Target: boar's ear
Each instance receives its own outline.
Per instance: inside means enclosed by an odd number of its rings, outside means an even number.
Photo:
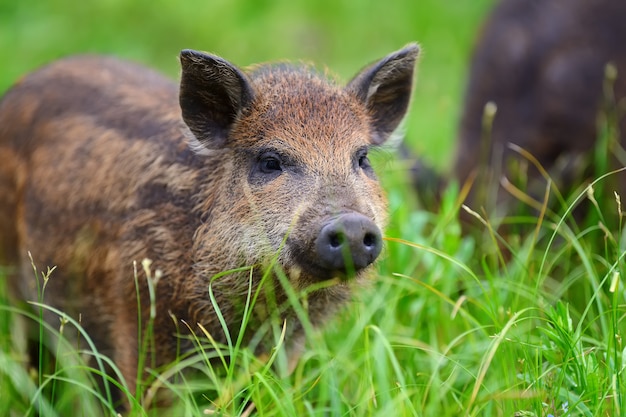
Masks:
[[[182,70],[179,100],[183,119],[201,145],[210,149],[219,148],[226,143],[232,125],[241,112],[249,106],[253,98],[253,90],[246,76],[237,68],[225,60],[219,57],[192,50],[183,50],[180,54],[180,59]]]
[[[364,69],[351,80],[345,88],[365,104],[372,120],[374,135],[372,141],[376,144],[381,144],[386,141],[403,119],[409,104],[412,88],[414,69],[419,50],[418,44],[410,44],[402,49],[391,54],[374,64]]]

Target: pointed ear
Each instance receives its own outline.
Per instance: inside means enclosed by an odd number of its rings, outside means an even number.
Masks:
[[[233,124],[238,116],[251,104],[254,95],[253,90],[246,76],[237,68],[222,58],[193,50],[183,50],[180,54],[180,61],[182,69],[179,100],[183,119],[195,137],[201,145],[209,149],[222,147],[226,142]]]
[[[345,88],[363,102],[372,119],[374,134],[373,143],[378,144],[385,142],[401,122],[408,108],[412,89],[414,69],[419,52],[418,44],[409,44],[404,48],[389,55],[378,62],[364,69],[351,80]]]

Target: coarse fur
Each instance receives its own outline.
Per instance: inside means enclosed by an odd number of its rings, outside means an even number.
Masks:
[[[367,158],[367,150],[386,141],[403,118],[409,103],[418,48],[413,43],[361,71],[345,88],[334,84],[304,65],[258,65],[245,72],[219,57],[194,51],[181,52],[181,88],[149,69],[109,57],[85,56],[62,59],[20,80],[0,101],[0,263],[17,267],[10,278],[13,289],[26,300],[37,300],[36,283],[27,253],[31,252],[37,266],[57,266],[46,288],[44,302],[80,319],[101,353],[111,356],[131,389],[137,381],[139,320],[145,325],[149,319],[149,296],[145,277],[140,267],[138,285],[134,278],[133,261],[152,260],[152,269],[163,273],[156,286],[153,357],[157,366],[171,363],[179,351],[193,348],[184,337],[186,323],[195,331],[200,323],[219,343],[227,340],[209,296],[210,286],[231,334],[238,334],[249,285],[261,295],[253,311],[246,339],[273,313],[266,311],[286,303],[285,291],[273,276],[259,289],[260,279],[275,258],[296,291],[340,276],[336,284],[309,292],[305,303],[311,324],[319,325],[349,299],[352,286],[349,271],[330,267],[316,249],[317,239],[327,225],[342,216],[371,230],[375,240],[386,222],[386,200]],[[302,341],[301,325],[289,308],[278,311],[288,324],[287,345],[295,359]],[[365,279],[378,252],[372,252],[353,271],[356,282]],[[218,273],[247,266],[251,270],[214,277]],[[55,326],[59,319],[47,317]]]

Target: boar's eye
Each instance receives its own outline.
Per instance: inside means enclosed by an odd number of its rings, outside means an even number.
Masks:
[[[353,162],[354,164],[355,170],[360,170],[367,176],[373,179],[377,179],[368,157],[368,148],[365,147],[360,149],[355,153]]]
[[[356,153],[356,157],[358,164],[359,168],[360,168],[367,171],[372,169],[368,156],[368,150],[366,149],[361,149]]]
[[[292,175],[301,175],[302,169],[293,158],[289,154],[277,151],[273,148],[266,148],[258,151],[253,155],[248,154],[252,161],[251,169],[249,177],[250,184],[262,185],[274,180],[285,173]]]
[[[281,163],[279,159],[273,156],[265,155],[259,161],[259,168],[261,172],[268,174],[272,174],[277,173],[282,171]]]
[[[366,154],[363,155],[359,156],[358,163],[359,163],[359,167],[363,169],[366,169],[371,167],[370,162]]]
[[[283,172],[284,165],[283,160],[278,153],[271,151],[265,151],[259,153],[254,157],[249,179],[250,182],[260,185],[279,177]]]

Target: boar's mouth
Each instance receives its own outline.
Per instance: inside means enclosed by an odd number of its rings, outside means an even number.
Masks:
[[[366,268],[374,262],[382,250],[382,235],[379,229],[373,221],[359,213],[352,212],[342,214],[327,221],[320,229],[317,235],[309,246],[305,248],[296,241],[289,242],[293,249],[296,261],[307,275],[319,281],[335,278],[346,279],[353,278],[357,273]]]

